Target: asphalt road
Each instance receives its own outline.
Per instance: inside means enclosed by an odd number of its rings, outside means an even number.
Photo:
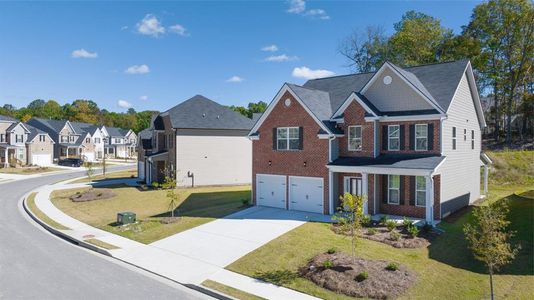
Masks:
[[[118,261],[71,244],[45,231],[26,216],[19,206],[19,201],[27,192],[40,186],[75,177],[84,176],[83,172],[60,174],[33,178],[0,185],[0,299],[7,299],[198,299],[206,299],[206,296],[175,283],[160,278]],[[115,169],[124,168],[115,166]]]

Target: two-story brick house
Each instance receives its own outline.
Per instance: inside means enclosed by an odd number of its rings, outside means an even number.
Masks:
[[[253,141],[253,197],[256,204],[287,209],[332,214],[339,205],[339,198],[345,191],[365,197],[364,211],[371,215],[383,214],[407,216],[434,221],[480,198],[481,130],[485,125],[478,93],[469,61],[458,61],[448,63],[402,68],[386,62],[377,72],[331,77],[307,81],[303,86],[285,83],[248,135]]]

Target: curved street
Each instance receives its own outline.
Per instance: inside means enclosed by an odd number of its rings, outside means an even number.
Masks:
[[[76,177],[83,176],[85,172],[84,171],[44,176],[0,184],[0,298],[7,299],[21,298],[26,299],[169,299],[197,299],[208,298],[204,295],[175,283],[160,278],[115,260],[70,244],[50,234],[29,218],[19,205],[20,198],[30,191],[40,186]],[[125,169],[126,167],[113,167],[109,169]]]

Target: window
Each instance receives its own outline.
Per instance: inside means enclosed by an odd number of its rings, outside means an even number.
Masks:
[[[468,140],[467,139],[467,129],[464,129],[464,141]]]
[[[94,143],[98,144],[102,141],[101,140],[100,138],[94,138]]]
[[[398,151],[400,148],[400,126],[398,125],[389,125],[388,128],[388,150],[391,151]]]
[[[77,138],[73,135],[69,136],[69,142],[74,143],[75,142],[75,138]]]
[[[41,142],[45,142],[46,140],[46,135],[41,134],[40,136],[39,134],[39,141]]]
[[[68,141],[68,136],[62,135],[60,138],[61,143],[67,143]]]
[[[5,135],[6,134],[0,134],[0,142],[6,142]]]
[[[91,139],[90,138],[86,138],[85,141],[85,143],[90,143],[91,141]]]
[[[415,127],[415,150],[418,151],[424,151],[428,149],[428,128],[427,124],[416,124]]]
[[[277,150],[299,150],[300,146],[299,131],[299,127],[286,127],[282,128],[277,128]]]
[[[415,200],[416,206],[425,206],[426,202],[426,181],[425,177],[421,176],[416,176],[416,183],[415,192],[416,202]]]
[[[18,159],[22,161],[23,159],[24,161],[24,149],[20,149],[19,147],[18,152]]]
[[[23,135],[16,135],[18,134],[15,135],[16,143],[22,143],[23,141]]]
[[[388,175],[388,204],[397,204],[397,206],[400,202],[400,176],[398,175]]]
[[[121,143],[121,139],[119,138],[115,138],[114,141],[115,144],[117,144]]]
[[[455,150],[456,150],[456,127],[452,127],[452,149]]]
[[[474,130],[471,130],[471,149],[475,149],[475,139]]]
[[[60,148],[60,155],[62,156],[66,156],[67,154],[67,149],[65,148]]]
[[[351,151],[361,151],[362,149],[362,127],[360,126],[349,126],[348,129],[348,149]]]

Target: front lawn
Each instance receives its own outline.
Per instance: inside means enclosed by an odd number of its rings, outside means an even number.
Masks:
[[[63,170],[63,169],[51,167],[30,167],[14,168],[10,167],[8,168],[0,168],[0,173],[10,174],[27,175],[44,173],[48,172],[59,171]]]
[[[161,220],[169,215],[169,201],[166,197],[167,190],[143,190],[139,188],[120,185],[104,187],[111,190],[117,196],[107,199],[84,202],[74,202],[69,199],[71,195],[89,188],[54,191],[51,197],[53,204],[67,214],[89,225],[147,244],[177,233],[200,225],[243,209],[243,200],[250,201],[250,186],[210,187],[186,188],[179,190],[181,197],[174,214],[181,217],[177,222],[162,225]],[[116,226],[116,213],[130,211],[137,214],[138,223],[124,226]]]
[[[481,264],[474,260],[463,237],[462,226],[471,218],[471,214],[467,213],[452,223],[442,222],[439,227],[446,231],[427,248],[415,249],[398,249],[381,243],[359,238],[357,249],[357,256],[367,259],[379,259],[393,261],[405,266],[416,273],[417,279],[416,283],[401,299],[474,299],[489,298],[489,285],[488,276]],[[230,270],[290,288],[325,299],[351,299],[349,297],[335,293],[319,287],[310,281],[297,275],[298,268],[304,266],[314,256],[331,248],[350,253],[350,239],[333,233],[329,224],[313,223],[306,223],[256,250],[227,267]],[[514,242],[520,242],[523,248],[513,264],[505,268],[495,277],[496,297],[515,299],[532,299],[534,295],[534,283],[533,240],[534,192],[529,191],[533,187],[517,186],[491,186],[492,195],[490,201],[496,201],[505,197],[510,200],[512,227],[517,233]]]
[[[132,169],[130,170],[111,172],[107,171],[106,176],[100,175],[93,175],[90,180],[88,177],[82,178],[72,182],[70,183],[81,183],[94,181],[97,182],[106,180],[111,179],[128,179],[137,177],[137,171],[136,169]],[[99,173],[102,171],[100,170],[94,170]]]

